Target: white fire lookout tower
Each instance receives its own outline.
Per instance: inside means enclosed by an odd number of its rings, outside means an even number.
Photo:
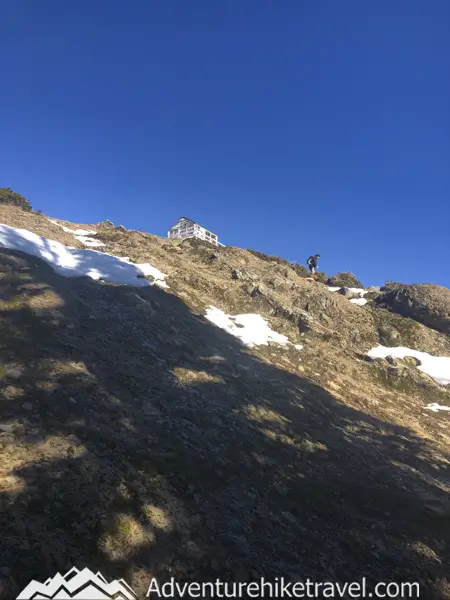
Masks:
[[[217,234],[212,233],[197,223],[185,217],[181,217],[170,229],[168,232],[168,237],[174,239],[197,238],[208,242],[217,246],[224,246],[218,240]]]

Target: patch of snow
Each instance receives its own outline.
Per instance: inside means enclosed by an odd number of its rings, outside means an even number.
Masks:
[[[367,355],[373,358],[385,358],[389,356],[396,358],[402,359],[409,356],[413,357],[420,361],[419,370],[427,374],[431,377],[438,383],[442,385],[450,385],[450,357],[436,357],[424,352],[414,350],[404,347],[399,347],[389,348],[381,345],[370,350]]]
[[[362,297],[358,298],[350,299],[350,302],[356,305],[363,306],[366,304],[367,304],[367,300]]]
[[[152,285],[155,285],[163,289],[169,289],[169,287],[167,283],[164,280],[156,279],[154,281],[153,279]],[[144,265],[136,265],[141,267]]]
[[[91,247],[101,247],[106,245],[100,241],[90,237],[78,235],[74,237],[79,241],[86,246]]]
[[[444,411],[450,411],[450,407],[448,406],[442,406],[437,403],[429,403],[425,408],[434,412],[439,412],[439,410]]]
[[[72,235],[78,236],[82,236],[96,235],[97,231],[87,230],[78,229],[76,230],[72,230],[62,225],[56,221],[49,219],[50,222],[64,230],[64,232],[74,234]]]
[[[350,291],[356,294],[360,294],[359,295],[361,299],[365,294],[369,293],[367,292],[369,291],[362,288],[348,288]],[[344,287],[347,287],[345,286],[340,286],[338,287],[327,287],[328,291],[332,292],[336,292],[340,290]]]
[[[155,280],[164,280],[165,278],[165,274],[164,274],[159,270],[155,267],[149,264],[150,263],[147,263],[139,265],[146,276],[150,276]]]
[[[100,241],[88,236],[96,235],[98,233],[96,231],[86,230],[81,229],[73,230],[62,225],[56,221],[49,219],[51,223],[59,227],[67,233],[73,234],[76,239],[84,245],[90,247],[102,247],[106,245]]]
[[[234,316],[225,314],[224,312],[217,308],[210,306],[205,315],[208,320],[235,337],[241,340],[244,345],[251,347],[258,345],[266,345],[270,342],[276,343],[283,346],[292,345],[287,337],[272,330],[265,319],[261,315],[255,314],[243,314]],[[303,348],[297,344],[296,349]]]
[[[146,287],[154,284],[164,288],[169,287],[165,281],[166,275],[148,263],[142,264],[134,264],[125,259],[94,250],[80,250],[65,246],[59,242],[41,237],[25,229],[19,229],[5,225],[0,225],[0,246],[13,250],[21,251],[41,259],[51,266],[58,274],[68,277],[74,277],[87,276],[95,280],[103,280],[111,283],[132,285],[138,287]],[[155,281],[150,282],[144,277],[151,275]]]
[[[294,345],[295,349],[300,350],[304,349],[303,348],[303,346],[299,344],[296,344]]]
[[[78,229],[70,232],[77,236],[81,236],[85,237],[91,235],[96,235],[97,233],[96,231],[90,230],[86,230]]]

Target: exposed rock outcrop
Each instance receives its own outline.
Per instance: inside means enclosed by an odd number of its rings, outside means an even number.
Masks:
[[[443,333],[450,333],[450,289],[441,286],[430,284],[418,284],[414,285],[399,285],[378,297],[375,301],[378,305],[386,308],[400,315],[411,318],[425,325]]]

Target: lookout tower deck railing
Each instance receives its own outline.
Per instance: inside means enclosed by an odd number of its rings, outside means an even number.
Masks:
[[[168,237],[174,239],[196,238],[201,239],[217,246],[224,246],[224,244],[220,243],[217,235],[191,220],[185,217],[181,217],[171,228],[168,232]]]

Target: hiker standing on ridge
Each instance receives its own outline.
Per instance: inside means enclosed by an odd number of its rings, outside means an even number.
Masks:
[[[315,254],[317,255],[310,256],[308,259],[307,263],[309,267],[311,273],[314,275],[318,266],[318,259],[320,258],[320,254]]]

